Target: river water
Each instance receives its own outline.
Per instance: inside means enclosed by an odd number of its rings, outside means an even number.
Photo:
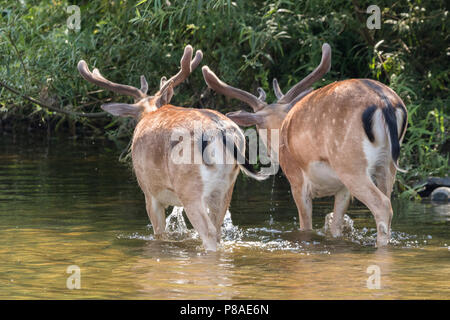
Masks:
[[[167,209],[170,241],[155,240],[145,209],[143,196],[129,166],[118,161],[119,147],[104,139],[34,138],[30,135],[19,138],[8,135],[0,136],[0,299],[337,299],[450,299],[450,205],[394,200],[393,243],[389,248],[377,250],[373,246],[376,240],[374,219],[368,209],[354,201],[348,212],[354,229],[341,239],[332,239],[322,231],[326,214],[332,210],[332,200],[313,201],[313,232],[299,232],[297,211],[285,179],[278,176],[261,183],[239,176],[228,215],[224,225],[221,245],[218,252],[205,254],[198,237],[179,208]],[[75,283],[81,289],[72,289]]]

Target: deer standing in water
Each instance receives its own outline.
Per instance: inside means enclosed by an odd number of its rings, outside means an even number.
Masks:
[[[257,130],[268,129],[281,129],[278,154],[281,167],[290,183],[292,193],[298,210],[301,230],[312,230],[312,198],[334,196],[334,212],[330,230],[334,237],[341,236],[343,216],[348,207],[352,195],[368,207],[375,218],[377,229],[377,246],[385,246],[390,242],[391,222],[393,214],[390,199],[396,172],[401,142],[405,134],[407,123],[407,111],[403,102],[393,90],[379,82],[368,79],[352,79],[335,82],[314,91],[309,87],[327,73],[331,65],[331,47],[325,43],[322,48],[322,59],[320,65],[310,74],[283,95],[275,78],[273,84],[277,102],[270,104],[249,93],[225,84],[205,65],[202,70],[204,78],[209,87],[219,93],[246,102],[254,112],[239,111],[226,114],[227,116],[241,126],[256,126]],[[271,143],[269,134],[266,147],[270,150]]]
[[[232,121],[220,113],[213,110],[177,107],[169,104],[175,87],[182,83],[199,64],[202,59],[202,52],[198,50],[192,60],[193,49],[189,44],[185,49],[181,61],[181,70],[169,79],[161,78],[159,91],[152,96],[147,95],[148,85],[145,77],[141,75],[141,89],[111,82],[102,76],[97,69],[90,71],[85,61],[81,60],[78,64],[78,70],[84,79],[96,85],[120,94],[131,96],[135,99],[135,104],[117,103],[102,104],[102,109],[115,116],[136,118],[137,122],[132,139],[132,164],[140,187],[145,195],[146,209],[156,237],[165,238],[165,208],[169,206],[183,206],[189,220],[201,238],[205,249],[215,251],[221,235],[221,226],[230,202],[235,181],[240,169],[255,179],[262,179],[266,176],[251,173],[248,162],[238,163],[237,156],[245,154],[245,138],[239,127]],[[206,154],[223,151],[229,154],[231,149],[225,141],[231,141],[234,161],[205,163],[194,159],[199,154],[202,161]],[[181,163],[174,161],[179,154],[191,150],[193,154],[184,154],[188,161]],[[217,134],[219,139],[205,140],[205,136]],[[187,143],[188,148],[178,150],[177,146]]]

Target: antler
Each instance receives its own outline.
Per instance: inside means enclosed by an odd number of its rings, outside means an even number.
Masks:
[[[208,86],[215,91],[222,94],[242,101],[250,105],[255,113],[268,105],[264,101],[249,93],[239,89],[232,87],[227,84],[223,82],[205,65],[202,69],[203,76]],[[263,97],[260,90],[260,97]]]
[[[266,99],[266,93],[262,87],[258,87],[257,90],[259,94],[258,99],[262,101],[265,101]]]
[[[182,57],[180,62],[181,68],[179,72],[168,80],[166,80],[166,77],[162,77],[160,83],[160,91],[171,81],[173,81],[173,86],[174,88],[184,81],[188,77],[192,71],[196,69],[200,63],[203,57],[203,54],[201,50],[197,50],[193,60],[192,57],[193,49],[191,45],[187,45],[185,48],[184,53]]]
[[[322,47],[322,57],[321,62],[315,70],[293,87],[284,95],[281,90],[276,79],[273,79],[273,87],[275,95],[278,99],[277,104],[292,104],[297,102],[312,90],[311,85],[329,71],[331,64],[331,48],[326,42]],[[263,89],[258,87],[259,98],[245,91],[232,87],[222,81],[205,65],[202,69],[203,76],[208,86],[215,91],[224,95],[243,101],[252,107],[255,113],[268,105],[265,101],[266,95]]]
[[[279,86],[278,82],[276,78],[274,78],[273,81],[273,87],[274,93],[277,99],[280,100],[283,96],[283,94]]]
[[[87,64],[84,60],[80,60],[77,67],[82,77],[86,80],[98,86],[112,91],[117,93],[134,97],[137,100],[144,98],[148,89],[148,86],[144,76],[141,76],[141,90],[135,87],[127,85],[119,84],[110,81],[105,78],[100,74],[99,70],[95,68],[92,72],[89,69]]]
[[[147,94],[148,88],[148,84],[144,75],[141,75],[140,79],[141,81],[141,86],[140,91],[145,94]]]
[[[291,103],[296,97],[308,88],[315,82],[317,81],[325,74],[330,70],[331,64],[331,47],[326,42],[322,47],[322,57],[321,62],[317,68],[306,77],[289,90],[277,103],[284,104]]]

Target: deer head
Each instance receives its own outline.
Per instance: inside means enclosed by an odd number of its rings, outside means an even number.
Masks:
[[[100,74],[99,70],[95,68],[92,72],[88,68],[87,64],[84,60],[80,60],[77,68],[83,78],[88,81],[102,88],[124,95],[130,96],[134,98],[134,104],[120,103],[110,103],[102,105],[101,108],[112,115],[124,117],[132,117],[139,119],[144,113],[154,111],[164,105],[170,103],[173,93],[174,88],[184,81],[194,69],[198,66],[204,56],[201,51],[197,49],[194,59],[192,59],[193,50],[192,46],[188,45],[184,48],[184,53],[181,59],[181,68],[179,72],[167,80],[165,76],[161,78],[159,90],[153,95],[147,95],[148,85],[144,75],[140,76],[141,85],[140,89],[132,86],[114,83],[108,80]]]
[[[276,79],[273,79],[273,88],[277,101],[271,104],[265,103],[266,94],[262,88],[258,88],[259,97],[252,94],[230,86],[222,81],[206,66],[201,69],[205,80],[208,86],[215,91],[222,94],[242,101],[249,105],[253,109],[253,113],[242,110],[225,114],[240,126],[246,127],[256,125],[258,132],[262,129],[280,129],[284,118],[292,107],[309,93],[312,91],[311,85],[318,80],[329,71],[331,64],[331,48],[326,42],[322,47],[322,57],[321,62],[317,68],[305,78],[295,85],[285,94],[282,93]],[[270,149],[271,143],[269,134],[265,142],[268,149]]]

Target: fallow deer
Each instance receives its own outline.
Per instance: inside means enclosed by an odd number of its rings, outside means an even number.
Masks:
[[[334,195],[334,214],[330,229],[333,236],[341,236],[343,216],[348,207],[351,195],[355,197],[368,207],[374,216],[377,228],[377,246],[384,246],[389,243],[391,230],[392,210],[390,199],[396,172],[401,142],[405,134],[407,123],[407,111],[403,102],[393,90],[379,82],[368,79],[352,79],[335,82],[314,91],[309,87],[322,77],[331,67],[331,47],[325,43],[322,48],[322,59],[320,65],[310,74],[283,95],[275,78],[273,84],[277,102],[270,104],[249,93],[225,84],[205,65],[202,70],[204,78],[209,87],[222,94],[243,101],[252,107],[253,113],[242,111],[228,113],[227,116],[241,126],[256,126],[258,130],[265,129],[280,129],[279,158],[281,167],[290,183],[292,194],[298,209],[301,230],[312,230],[312,198]],[[267,149],[271,146],[269,135]]]
[[[240,128],[228,118],[214,110],[177,107],[169,104],[175,87],[182,83],[199,64],[202,59],[202,53],[199,49],[192,61],[193,48],[189,44],[185,49],[181,61],[181,70],[168,80],[161,78],[159,91],[154,95],[147,95],[148,85],[145,77],[141,75],[141,89],[111,82],[102,76],[97,69],[90,71],[85,61],[81,60],[78,64],[78,70],[84,79],[105,89],[134,98],[135,104],[117,103],[102,104],[101,108],[115,116],[136,118],[137,122],[132,139],[131,151],[133,168],[139,185],[145,196],[146,210],[152,224],[154,233],[157,238],[165,238],[165,208],[169,206],[183,206],[189,220],[201,238],[205,249],[215,251],[221,234],[221,226],[230,202],[234,184],[240,168],[247,174],[257,179],[261,179],[265,176],[250,173],[248,163],[241,164],[236,161],[232,162],[207,164],[203,161],[196,163],[189,157],[188,163],[177,163],[173,157],[176,147],[182,140],[173,140],[173,135],[178,131],[188,133],[181,138],[191,139],[193,150],[204,152],[209,143],[216,143],[215,147],[230,151],[224,140],[229,139],[235,144],[232,158],[237,159],[237,154],[245,154],[245,138]],[[208,132],[219,132],[229,136],[207,142],[204,136]]]

